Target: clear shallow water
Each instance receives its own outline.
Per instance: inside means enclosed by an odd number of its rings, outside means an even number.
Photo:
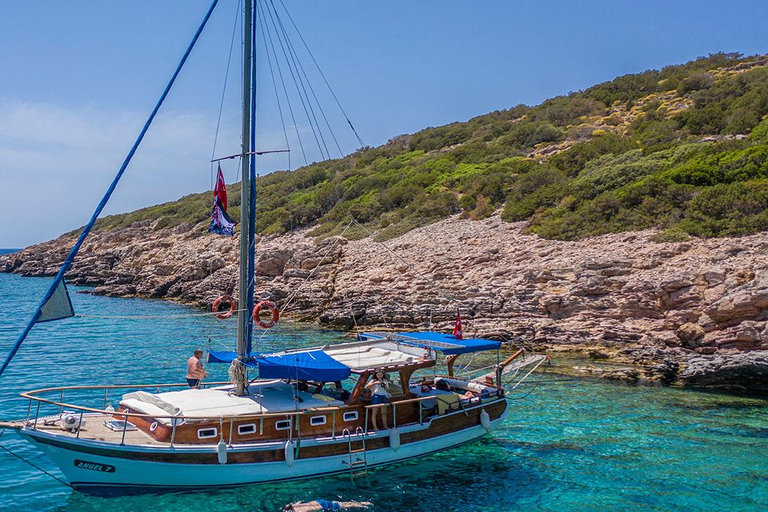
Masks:
[[[242,511],[276,511],[287,502],[320,498],[373,501],[376,511],[525,511],[638,510],[651,511],[766,510],[768,499],[768,401],[662,388],[629,387],[605,382],[567,379],[549,372],[528,398],[529,387],[510,397],[511,413],[502,428],[478,442],[417,461],[375,470],[354,485],[347,477],[334,477],[264,486],[252,486],[210,491],[111,497],[90,496],[75,492],[0,451],[0,510],[115,511],[129,510]],[[194,347],[207,347],[209,335],[215,348],[230,348],[236,327],[235,322],[196,317],[176,320],[77,318],[37,326],[0,382],[0,417],[8,419],[26,416],[26,403],[17,398],[19,391],[50,385],[180,381],[184,376],[184,362]],[[0,350],[4,354],[22,329],[49,280],[0,274],[0,308],[7,313],[0,320]],[[76,312],[85,315],[168,315],[195,312],[183,306],[160,301],[108,298],[72,293]],[[261,344],[266,349],[338,340],[340,334],[282,321]],[[0,438],[1,443],[57,475],[61,475],[42,454],[11,432]],[[213,378],[224,379],[226,367],[209,365]]]

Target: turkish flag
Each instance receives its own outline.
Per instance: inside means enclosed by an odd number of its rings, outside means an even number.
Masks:
[[[213,194],[215,199],[218,199],[224,211],[226,212],[228,208],[227,195],[226,186],[221,168],[219,163],[217,174],[216,184],[214,188]]]
[[[462,326],[460,314],[460,313],[457,307],[457,312],[454,329],[453,332],[453,336],[460,340],[461,338],[462,340]]]

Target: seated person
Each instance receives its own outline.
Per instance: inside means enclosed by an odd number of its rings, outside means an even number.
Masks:
[[[346,390],[342,387],[341,382],[335,382],[333,383],[327,383],[318,390],[317,393],[334,399],[346,402],[350,396],[350,392]]]

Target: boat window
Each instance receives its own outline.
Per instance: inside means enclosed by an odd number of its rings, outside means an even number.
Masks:
[[[243,425],[239,425],[238,428],[238,434],[241,435],[247,434],[251,434],[256,432],[256,425],[254,424],[247,424]]]
[[[213,438],[217,436],[217,428],[207,428],[203,429],[199,429],[198,432],[198,438],[201,439]]]
[[[343,383],[339,382],[330,382],[325,384],[319,392],[319,394],[341,401],[347,401],[350,396],[350,391],[349,391],[343,387]]]
[[[285,420],[279,420],[275,422],[275,429],[278,430],[289,430],[291,427],[291,421],[292,420],[289,419]]]
[[[389,382],[388,392],[393,396],[403,396],[403,388],[401,382],[401,377],[400,372],[393,372],[385,374]]]
[[[345,412],[343,415],[343,420],[346,422],[356,421],[358,418],[358,411],[348,411],[350,412]]]
[[[327,420],[325,415],[321,416],[315,416],[310,418],[310,425],[314,426],[325,425]]]

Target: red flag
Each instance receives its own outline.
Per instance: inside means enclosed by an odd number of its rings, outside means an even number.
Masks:
[[[462,326],[460,314],[459,310],[457,307],[457,312],[453,334],[458,340],[462,339]]]
[[[219,163],[217,174],[216,184],[214,188],[213,194],[215,199],[218,199],[224,211],[228,210],[227,195],[226,186],[221,168]]]
[[[221,234],[229,236],[233,236],[233,232],[235,224],[227,213],[227,195],[226,186],[220,165],[219,164],[217,175],[216,184],[214,188],[213,195],[214,194],[211,218],[211,222],[209,228],[209,232],[217,234]]]

